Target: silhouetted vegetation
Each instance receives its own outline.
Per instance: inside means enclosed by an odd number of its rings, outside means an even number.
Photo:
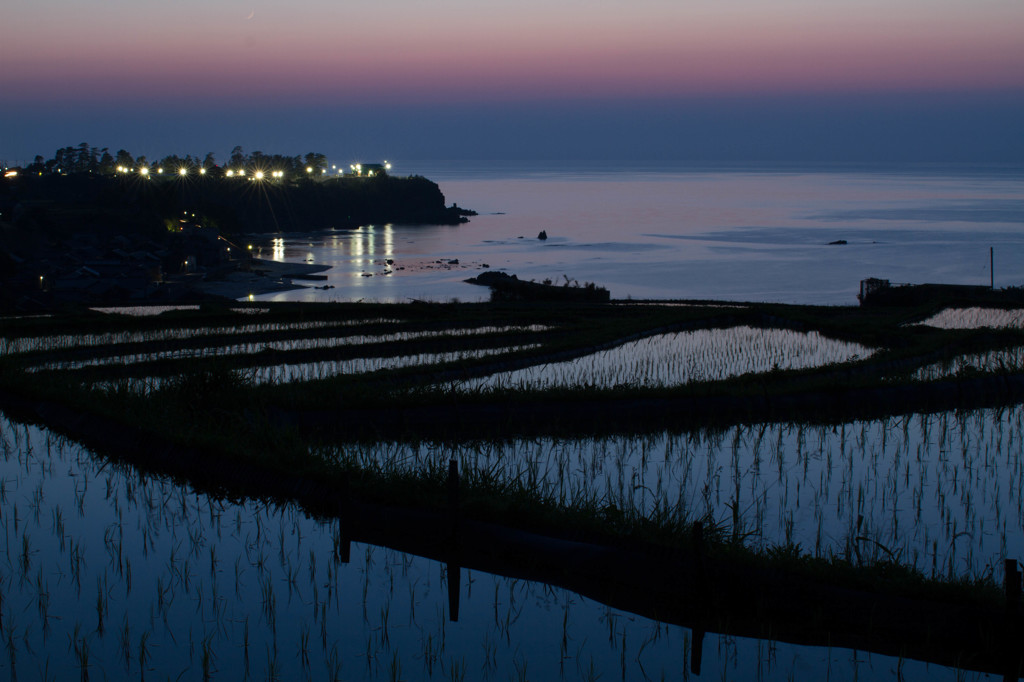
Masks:
[[[75,301],[150,299],[158,293],[166,300],[172,293],[154,291],[152,286],[166,282],[165,275],[205,273],[237,268],[246,256],[240,249],[230,252],[230,242],[243,234],[354,228],[366,224],[459,224],[473,212],[447,205],[438,184],[420,176],[394,177],[386,164],[354,165],[344,173],[328,167],[325,155],[311,152],[302,157],[244,153],[236,146],[227,165],[218,166],[215,157],[169,156],[155,163],[121,149],[114,154],[84,144],[58,150],[49,161],[37,156],[34,163],[0,179],[0,308],[27,310],[50,308],[62,298],[44,295],[58,289]],[[82,272],[95,273],[116,268],[115,276],[102,276],[102,287],[78,277]]]

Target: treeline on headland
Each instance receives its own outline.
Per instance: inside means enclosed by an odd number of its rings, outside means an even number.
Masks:
[[[217,164],[211,153],[204,158],[170,156],[155,164],[120,149],[116,155],[84,145],[62,148],[49,161],[40,158],[24,168],[6,168],[0,182],[0,307],[29,310],[48,308],[60,301],[94,302],[130,299],[163,300],[173,294],[174,277],[185,276],[192,280],[246,267],[247,258],[229,248],[240,234],[306,232],[371,224],[458,224],[474,213],[446,203],[438,184],[422,176],[392,177],[389,164],[353,164],[343,173],[329,167],[323,154],[289,157],[234,151],[225,167]]]
[[[38,155],[33,163],[5,180],[0,196],[3,219],[48,234],[114,229],[154,235],[186,214],[226,235],[258,232],[301,231],[351,227],[369,223],[458,224],[474,212],[445,205],[445,198],[437,184],[421,176],[398,177],[391,175],[388,163],[353,165],[344,172],[328,167],[325,154],[311,152],[301,156],[268,155],[258,151],[248,155],[236,146],[226,164],[219,165],[211,152],[203,158],[172,155],[154,163],[121,149],[115,154],[83,144],[59,149],[49,161]]]
[[[316,152],[309,152],[304,155],[288,156],[254,151],[247,154],[241,146],[234,147],[227,160],[218,161],[212,151],[201,157],[188,154],[181,156],[174,154],[151,160],[144,155],[135,156],[123,148],[112,154],[108,148],[96,148],[84,142],[78,145],[59,148],[49,160],[37,154],[32,163],[23,169],[25,173],[34,175],[47,174],[70,174],[89,173],[111,175],[124,168],[134,173],[144,169],[154,173],[162,168],[168,175],[178,174],[182,168],[197,173],[202,169],[222,168],[226,170],[263,169],[282,171],[294,176],[300,173],[327,174],[328,162],[326,155]]]

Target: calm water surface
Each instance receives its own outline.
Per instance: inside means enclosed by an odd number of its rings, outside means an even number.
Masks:
[[[435,162],[395,171],[424,175],[438,182],[448,201],[481,213],[462,226],[365,225],[357,229],[265,240],[262,257],[330,265],[328,290],[305,290],[261,297],[270,300],[485,300],[489,291],[462,282],[486,268],[505,270],[525,279],[594,282],[609,289],[614,298],[654,299],[699,298],[855,305],[860,279],[875,277],[910,283],[934,282],[987,285],[990,281],[989,248],[995,249],[995,286],[1020,286],[1024,278],[1024,167],[963,167],[768,169],[740,167],[717,169],[578,167],[495,163],[471,166]],[[536,239],[543,229],[549,239]]]
[[[383,547],[352,543],[347,557],[340,553],[342,530],[336,521],[311,518],[298,509],[254,500],[233,501],[211,497],[183,484],[113,463],[42,429],[13,422],[0,415],[0,517],[3,551],[0,555],[0,618],[3,624],[0,675],[3,679],[442,680],[648,680],[677,679],[779,680],[808,679],[974,680],[987,676],[840,648],[809,647],[708,633],[703,642],[703,664],[699,676],[689,669],[694,634],[687,628],[660,623],[603,605],[562,589],[461,568],[460,615],[454,622],[448,608],[448,568],[443,564]]]

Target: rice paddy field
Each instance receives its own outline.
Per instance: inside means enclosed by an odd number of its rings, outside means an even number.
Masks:
[[[239,503],[210,497],[178,482],[115,465],[50,432],[4,419],[0,424],[4,552],[2,558],[3,653],[0,668],[9,679],[415,680],[618,679],[815,679],[857,676],[868,679],[974,679],[978,676],[890,656],[714,634],[704,636],[701,673],[690,670],[694,633],[603,605],[563,589],[461,568],[459,617],[453,622],[448,595],[451,566],[387,548],[357,543],[343,548],[343,530],[337,520],[312,518],[296,507],[251,500]]]
[[[700,305],[516,306],[510,304],[309,306],[262,304],[259,313],[204,307],[139,316],[110,311],[9,321],[0,334],[0,516],[3,538],[0,578],[0,676],[16,679],[638,680],[685,679],[1004,679],[1010,674],[961,651],[960,664],[865,647],[824,646],[654,618],[564,586],[522,576],[522,570],[466,568],[434,551],[416,553],[402,540],[356,541],[349,518],[245,483],[263,476],[315,480],[345,498],[431,515],[446,510],[443,472],[454,466],[463,476],[461,519],[560,537],[607,537],[610,542],[687,548],[695,521],[714,542],[750,557],[797,556],[854,571],[890,566],[934,584],[972,586],[985,602],[1002,588],[1006,560],[1024,560],[1024,414],[1016,385],[1022,334],[1015,311],[966,305],[914,310],[815,309],[769,305],[720,306]],[[620,406],[693,404],[728,400],[733,410],[704,426],[671,410],[630,430],[605,418]],[[196,463],[186,476],[148,452],[171,452]],[[523,432],[515,417],[526,405],[547,416]],[[865,409],[835,410],[865,395],[885,396]],[[836,409],[807,408],[794,394]],[[916,397],[895,411],[893,394]],[[802,405],[777,418],[781,404]]]

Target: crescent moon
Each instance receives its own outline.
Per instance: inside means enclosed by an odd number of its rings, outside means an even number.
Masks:
[[[254,15],[254,8],[250,13],[247,18],[247,20],[249,20],[253,19]]]

